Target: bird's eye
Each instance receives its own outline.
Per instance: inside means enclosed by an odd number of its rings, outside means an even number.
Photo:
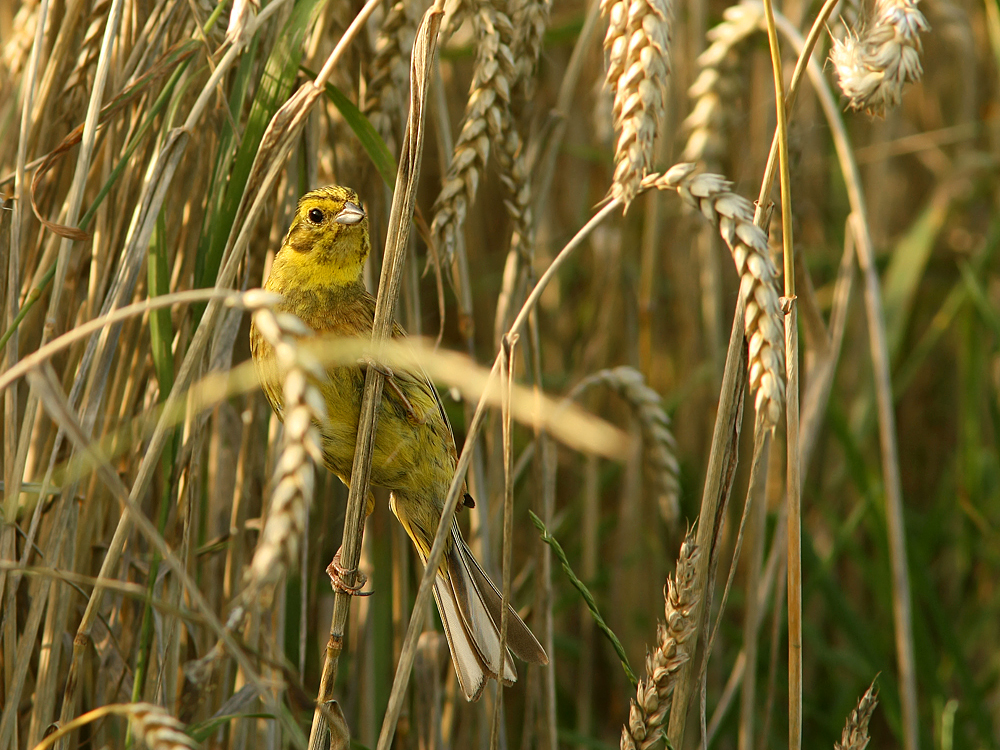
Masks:
[[[308,213],[308,218],[312,223],[317,224],[321,224],[324,218],[324,214],[322,210],[318,208],[311,208]]]

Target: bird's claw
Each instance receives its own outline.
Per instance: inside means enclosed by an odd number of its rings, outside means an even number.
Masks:
[[[352,596],[370,596],[374,591],[362,591],[368,580],[366,575],[357,570],[347,570],[341,563],[341,551],[339,548],[332,561],[327,568],[327,572],[330,578],[333,589],[338,592]],[[355,578],[355,583],[349,584],[346,579],[349,574],[353,574]]]

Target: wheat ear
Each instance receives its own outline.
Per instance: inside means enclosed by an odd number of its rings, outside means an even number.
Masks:
[[[877,689],[874,681],[860,700],[857,706],[848,717],[839,743],[835,743],[835,750],[865,750],[869,742],[868,726],[872,715],[877,703]]]
[[[658,624],[656,648],[646,656],[646,677],[637,684],[636,697],[631,702],[628,724],[623,727],[620,746],[622,750],[649,750],[663,746],[662,727],[670,711],[672,695],[680,667],[692,657],[686,645],[696,626],[693,615],[698,598],[694,585],[695,571],[698,549],[694,542],[693,532],[689,531],[680,551],[673,580],[668,579],[665,591],[665,623]]]
[[[611,195],[623,201],[626,209],[639,190],[641,180],[652,169],[654,139],[665,107],[666,79],[670,71],[670,52],[672,10],[666,0],[602,0],[601,11],[610,21],[604,44],[609,56],[606,85],[614,93],[613,115],[618,136],[615,152],[615,171]]]
[[[418,22],[423,12],[425,3],[421,1],[397,0],[390,7],[376,37],[374,54],[369,73],[369,80],[365,95],[365,111],[373,125],[387,143],[394,143],[397,125],[403,120],[408,89],[409,61]]]
[[[763,16],[763,7],[756,3],[743,3],[731,6],[724,11],[723,20],[705,35],[711,44],[696,60],[700,72],[686,93],[693,101],[691,112],[683,122],[682,129],[689,135],[680,160],[686,162],[703,162],[713,166],[718,164],[726,149],[725,131],[735,110],[732,102],[740,92],[741,83],[738,79],[734,60],[740,47],[758,28],[759,21]]]
[[[126,706],[128,719],[136,736],[151,750],[173,750],[199,747],[191,737],[184,733],[184,725],[162,707],[147,703],[137,703]]]
[[[78,51],[75,65],[66,78],[63,88],[64,95],[70,93],[77,87],[85,88],[89,85],[88,76],[99,55],[105,25],[110,4],[110,0],[97,0],[91,11],[88,25]]]
[[[314,382],[324,380],[325,374],[319,363],[297,344],[297,338],[310,336],[313,332],[295,316],[287,313],[275,313],[265,308],[254,313],[254,323],[259,333],[272,346],[279,371],[284,374],[284,407],[282,415],[284,430],[282,450],[273,475],[271,500],[264,529],[247,573],[248,591],[259,591],[261,587],[277,582],[285,571],[297,563],[300,540],[305,530],[306,518],[313,494],[315,477],[315,464],[322,462],[321,440],[317,424],[326,420],[326,403]]]
[[[754,394],[757,412],[763,416],[765,427],[775,427],[780,416],[784,399],[784,319],[780,308],[776,269],[769,255],[767,235],[753,223],[754,210],[750,201],[732,191],[732,183],[717,174],[697,173],[695,164],[684,163],[676,165],[662,175],[650,175],[642,186],[676,190],[685,201],[699,210],[711,222],[719,228],[720,234],[730,249],[741,279],[740,293],[746,304],[744,326],[749,352],[749,386]]]
[[[920,60],[922,46],[919,34],[930,30],[926,19],[917,7],[917,0],[876,0],[872,21],[857,32],[848,32],[844,39],[834,41],[830,56],[840,86],[851,108],[865,110],[872,114],[883,114],[886,109],[897,106],[901,100],[904,84],[919,81],[923,72]]]
[[[511,14],[515,31],[514,48],[514,57],[517,67],[517,75],[527,97],[533,95],[533,76],[541,51],[544,33],[549,21],[552,0],[521,0]]]
[[[679,516],[679,465],[676,457],[677,447],[671,428],[670,420],[663,407],[660,395],[645,383],[643,375],[633,367],[622,366],[612,369],[601,370],[587,377],[574,387],[568,397],[575,398],[585,389],[595,384],[602,383],[616,392],[628,403],[640,425],[642,433],[645,463],[651,470],[651,476],[657,489],[657,498],[662,518],[669,524],[675,523]]]
[[[457,234],[464,224],[469,205],[474,201],[480,179],[489,155],[491,134],[495,139],[500,136],[503,119],[509,117],[510,88],[516,74],[514,60],[509,44],[514,34],[510,18],[487,2],[481,2],[472,19],[477,35],[477,52],[475,70],[464,118],[442,189],[435,202],[432,231],[448,262],[454,255]]]

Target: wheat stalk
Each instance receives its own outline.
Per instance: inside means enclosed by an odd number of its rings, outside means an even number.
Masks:
[[[272,347],[279,372],[283,374],[284,407],[280,416],[284,423],[284,435],[281,453],[273,475],[271,499],[265,526],[247,573],[248,591],[258,591],[263,586],[276,582],[298,559],[299,544],[305,530],[307,512],[313,496],[315,474],[314,465],[323,461],[318,424],[326,419],[326,404],[315,382],[326,378],[321,365],[304,349],[297,346],[297,338],[312,335],[312,331],[295,316],[263,308],[254,313],[253,321],[257,330]]]
[[[672,432],[670,420],[663,407],[660,395],[646,384],[642,374],[633,367],[623,366],[612,369],[602,370],[587,377],[574,387],[567,398],[576,398],[588,387],[601,383],[614,390],[628,403],[639,423],[642,432],[646,466],[651,467],[651,475],[658,491],[657,498],[662,518],[669,524],[675,523],[679,515],[679,465],[676,457],[677,449],[676,441]]]
[[[665,590],[665,623],[658,623],[656,648],[646,656],[646,677],[637,684],[636,696],[631,703],[628,723],[623,727],[620,744],[621,750],[648,750],[661,747],[664,739],[661,728],[671,709],[671,698],[680,667],[692,657],[686,645],[696,626],[693,616],[698,597],[694,588],[695,566],[699,552],[690,529],[681,547],[673,580],[668,578]]]
[[[671,9],[666,0],[602,0],[601,11],[610,21],[604,44],[609,56],[606,84],[614,93],[613,115],[618,136],[615,152],[615,171],[611,194],[623,202],[626,210],[638,191],[642,179],[652,168],[654,138],[665,107],[665,81],[670,71]]]
[[[919,81],[923,72],[920,60],[922,49],[919,33],[930,30],[924,15],[917,9],[917,0],[876,0],[872,22],[859,31],[849,32],[843,40],[835,40],[829,55],[841,88],[852,109],[863,109],[872,114],[883,114],[886,109],[897,106],[901,100],[903,87],[906,83]]]
[[[740,83],[736,75],[736,67],[733,60],[739,47],[756,31],[763,16],[762,5],[741,3],[725,9],[722,22],[710,30],[705,37],[712,43],[696,60],[700,72],[687,93],[693,101],[692,109],[681,127],[689,135],[680,160],[687,162],[704,162],[710,165],[716,165],[725,150],[725,137],[723,133],[734,111],[733,102],[739,91]]]
[[[860,700],[857,706],[848,717],[839,743],[835,743],[835,750],[865,750],[869,742],[868,727],[873,712],[878,703],[876,686],[874,681]]]
[[[731,250],[741,281],[740,293],[746,302],[744,328],[749,350],[749,385],[755,396],[756,410],[763,416],[765,427],[775,427],[780,416],[784,399],[784,319],[780,308],[776,269],[769,255],[767,235],[753,223],[754,208],[750,201],[732,192],[732,184],[720,175],[696,172],[696,165],[682,162],[661,175],[649,175],[642,186],[676,190],[685,201],[699,210],[710,222],[719,227],[720,234]]]
[[[477,35],[477,53],[475,71],[462,126],[441,191],[435,202],[432,231],[448,262],[454,255],[457,233],[464,224],[468,207],[474,201],[480,179],[489,155],[491,137],[499,142],[504,129],[504,118],[510,119],[509,106],[511,85],[516,77],[514,59],[509,44],[513,36],[513,29],[509,16],[483,1],[472,18]],[[508,155],[515,144],[503,150]]]

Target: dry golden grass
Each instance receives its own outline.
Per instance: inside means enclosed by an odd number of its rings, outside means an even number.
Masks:
[[[807,35],[816,45],[787,114],[788,204],[780,211],[766,161],[776,122],[774,77],[760,2],[671,4],[661,0],[458,0],[442,3],[440,50],[418,74],[422,147],[406,136],[415,30],[431,2],[0,0],[0,383],[3,441],[0,541],[0,750],[28,750],[50,736],[55,747],[125,747],[127,733],[150,747],[306,748],[314,704],[339,739],[383,750],[394,732],[397,747],[653,747],[668,730],[677,750],[698,747],[703,721],[714,749],[783,746],[837,747],[997,747],[998,617],[1000,287],[996,112],[1000,110],[1000,16],[995,3],[880,1],[829,19],[830,4],[783,3],[776,20],[786,82]],[[384,256],[394,158],[417,182],[393,191],[417,204],[409,240],[389,254],[395,316],[414,337],[414,347],[380,352],[394,369],[417,359],[438,385],[455,430],[476,508],[458,516],[476,553],[547,648],[552,663],[474,705],[463,700],[431,619],[413,613],[420,572],[381,492],[356,549],[376,595],[338,606],[337,674],[324,673],[335,604],[324,570],[343,539],[346,491],[316,463],[312,379],[333,363],[367,355],[367,342],[324,342],[313,352],[292,322],[271,316],[258,288],[299,194],[326,183],[349,184],[364,197],[375,247],[367,279],[374,293]],[[248,365],[248,325],[259,314],[287,358],[285,425],[272,418]],[[786,495],[801,496],[801,568],[790,558]],[[801,695],[789,670],[788,631],[802,601]],[[591,611],[647,673],[636,690]],[[531,509],[561,545],[578,588],[527,518]],[[794,227],[795,264],[784,265],[781,239]],[[398,665],[412,663],[413,680],[392,691]],[[574,384],[593,385],[572,409],[563,406]],[[801,393],[786,392],[786,365],[801,376]],[[697,553],[679,537],[685,521],[698,533]],[[753,498],[744,526],[731,496]],[[510,393],[497,376],[513,350]],[[667,580],[667,627],[655,628]],[[855,698],[880,673],[879,711],[872,692]],[[393,237],[411,224],[397,208]]]

